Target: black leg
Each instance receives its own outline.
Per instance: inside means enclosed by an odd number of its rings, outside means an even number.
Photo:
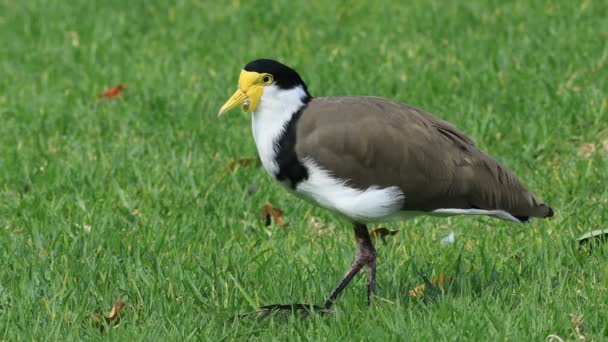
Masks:
[[[357,250],[354,261],[349,271],[344,275],[342,279],[330,294],[325,302],[324,306],[327,310],[331,307],[339,295],[347,286],[352,279],[364,266],[368,266],[368,304],[371,304],[373,295],[375,291],[376,263],[376,252],[368,232],[367,227],[363,224],[355,223],[354,230],[357,241]]]
[[[367,264],[368,268],[368,305],[371,305],[373,297],[375,293],[376,281],[376,263],[375,250],[374,253],[374,257],[372,261],[371,262]],[[373,244],[372,247],[373,249]]]

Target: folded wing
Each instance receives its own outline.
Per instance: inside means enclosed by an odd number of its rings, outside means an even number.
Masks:
[[[422,211],[431,211],[439,209],[467,209],[502,210],[521,220],[531,217],[544,217],[552,215],[552,211],[524,187],[513,173],[475,146],[473,142],[459,130],[447,122],[414,107],[380,98],[370,97],[332,97],[328,98],[314,98],[302,114],[298,123],[296,152],[299,158],[310,158],[337,177],[348,181],[350,185],[362,189],[372,186],[386,187],[398,186],[405,195],[403,210]]]

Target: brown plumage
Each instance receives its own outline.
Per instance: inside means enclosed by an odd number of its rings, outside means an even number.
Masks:
[[[350,185],[362,189],[375,185],[381,187],[398,186],[405,195],[403,210],[428,211],[445,208],[464,209],[503,210],[518,218],[551,216],[553,211],[527,190],[510,171],[477,147],[466,135],[449,123],[419,109],[400,103],[376,97],[320,97],[311,99],[298,121],[296,152],[299,158],[311,157],[338,178],[348,180]]]

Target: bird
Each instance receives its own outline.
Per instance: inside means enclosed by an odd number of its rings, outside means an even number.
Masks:
[[[371,305],[376,289],[376,251],[367,227],[371,223],[406,220],[420,215],[443,217],[458,215],[483,215],[525,224],[532,218],[545,218],[554,216],[554,210],[529,191],[509,169],[482,150],[458,128],[435,115],[410,105],[379,97],[357,96],[312,97],[304,80],[293,68],[271,59],[257,59],[246,64],[240,73],[237,90],[219,110],[218,117],[241,104],[245,112],[251,113],[253,138],[263,167],[270,176],[294,195],[343,217],[352,224],[357,246],[352,265],[325,299],[323,305],[289,304],[264,305],[265,310],[312,308],[317,311],[331,310],[338,297],[358,272],[367,268],[367,302]]]

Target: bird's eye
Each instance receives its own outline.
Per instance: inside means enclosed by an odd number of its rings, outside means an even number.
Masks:
[[[273,81],[273,76],[269,74],[263,74],[261,77],[261,83],[264,85],[270,85]]]

